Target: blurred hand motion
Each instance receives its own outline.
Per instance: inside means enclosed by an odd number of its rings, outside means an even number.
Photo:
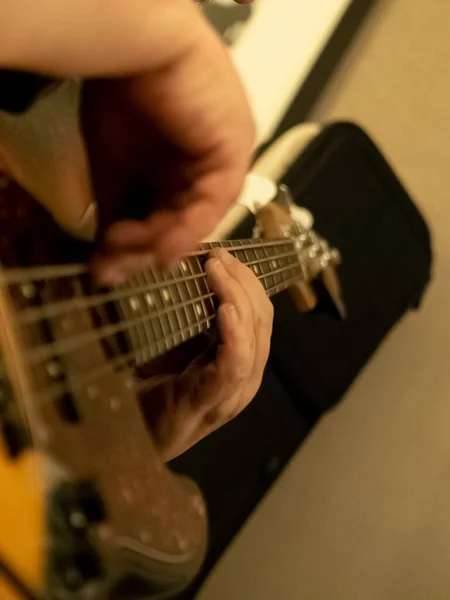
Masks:
[[[60,77],[81,77],[84,82],[81,111],[81,123],[87,149],[94,196],[99,206],[99,250],[94,261],[94,269],[100,281],[110,283],[122,280],[132,271],[151,264],[168,265],[193,248],[211,231],[239,195],[251,161],[254,141],[254,124],[241,83],[223,44],[192,0],[134,0],[108,3],[108,10],[91,0],[68,3],[51,0],[39,5],[32,0],[18,0],[6,4],[0,27],[2,39],[0,67],[25,70]],[[149,206],[139,206],[139,218],[128,218],[136,213],[132,204],[135,191],[141,190],[141,199],[148,191]]]

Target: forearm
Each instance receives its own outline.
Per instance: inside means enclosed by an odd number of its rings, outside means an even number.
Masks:
[[[209,27],[201,12],[191,0],[79,0],[75,1],[47,0],[41,3],[34,0],[0,0],[0,68],[20,69],[59,76],[114,76],[141,72],[170,63],[197,43],[198,39],[211,35]]]

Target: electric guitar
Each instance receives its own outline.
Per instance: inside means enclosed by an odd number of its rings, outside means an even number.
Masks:
[[[162,598],[184,587],[200,568],[207,544],[207,514],[201,494],[193,482],[172,474],[158,456],[141,411],[135,371],[214,326],[216,304],[205,278],[204,263],[211,248],[220,244],[252,269],[270,296],[289,288],[300,310],[313,310],[317,301],[311,281],[321,278],[342,314],[343,308],[335,267],[340,261],[339,252],[313,231],[302,228],[291,216],[285,190],[276,201],[260,210],[258,238],[204,244],[183,259],[175,269],[162,273],[151,270],[137,274],[124,284],[107,289],[96,287],[90,278],[86,262],[90,248],[62,232],[49,215],[19,188],[12,185],[0,194],[0,599],[95,600]]]

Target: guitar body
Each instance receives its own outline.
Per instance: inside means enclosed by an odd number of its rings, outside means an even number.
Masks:
[[[294,220],[288,189],[280,186],[275,201],[258,212],[262,238],[204,243],[167,272],[148,271],[137,273],[118,286],[102,290],[91,280],[86,263],[91,247],[65,234],[47,212],[17,185],[0,180],[0,600],[145,600],[175,594],[189,583],[200,567],[207,547],[207,520],[204,502],[194,483],[171,473],[163,462],[151,416],[158,413],[157,391],[152,387],[161,371],[161,360],[185,361],[188,350],[198,349],[202,333],[210,333],[215,323],[217,302],[208,284],[204,267],[209,251],[217,245],[225,248],[253,271],[269,297],[289,288],[300,310],[312,310],[318,302],[311,283],[320,278],[342,316],[344,312],[335,266],[340,262],[339,250],[331,248],[326,240]]]
[[[3,274],[45,265],[80,263],[86,259],[89,248],[65,235],[43,209],[20,189],[12,184],[0,193],[0,475],[0,599],[17,600],[23,598],[68,599],[151,598],[183,588],[197,572],[205,553],[207,533],[205,505],[195,485],[172,474],[160,460],[143,417],[131,367],[115,368],[104,343],[96,338],[83,347],[74,346],[60,361],[50,355],[28,362],[26,349],[33,346],[48,347],[74,335],[89,336],[103,315],[88,308],[69,312],[43,322],[31,322],[19,328],[15,316],[46,303],[83,298],[89,283],[80,278],[76,285],[52,278],[38,283],[21,282],[19,275],[12,284]],[[77,375],[95,368],[95,382],[82,382]],[[77,383],[69,395],[65,390],[67,382]]]

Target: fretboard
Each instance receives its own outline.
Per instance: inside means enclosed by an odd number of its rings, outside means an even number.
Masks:
[[[266,241],[252,239],[202,244],[199,251],[191,254],[183,259],[177,267],[168,273],[162,274],[149,270],[133,277],[125,284],[118,286],[116,290],[128,292],[116,302],[120,319],[127,325],[125,333],[136,364],[144,364],[171,349],[207,330],[214,324],[216,309],[215,298],[207,283],[204,266],[208,256],[208,251],[215,247],[224,247],[239,260],[248,266],[259,279],[268,295],[271,296],[287,288],[303,274],[294,244],[290,238],[280,240]]]

